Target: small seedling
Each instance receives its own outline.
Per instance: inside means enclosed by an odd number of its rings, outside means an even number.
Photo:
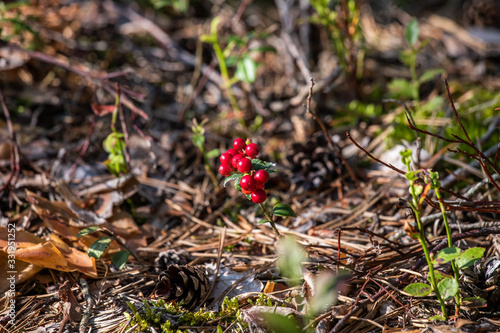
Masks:
[[[279,236],[280,234],[276,227],[275,222],[277,216],[286,217],[296,217],[295,213],[291,207],[283,203],[276,204],[270,212],[265,205],[267,194],[265,190],[265,185],[269,179],[269,174],[277,171],[275,168],[276,164],[255,158],[260,152],[258,145],[254,143],[249,139],[245,140],[238,138],[233,141],[233,148],[228,150],[220,156],[220,160],[221,164],[218,170],[220,174],[226,177],[224,181],[224,187],[229,181],[234,181],[234,186],[236,190],[240,191],[250,200],[259,205],[262,209],[266,218],[259,221],[259,224],[270,223],[275,233]]]
[[[448,222],[440,191],[440,186],[438,173],[427,170],[418,170],[412,171],[410,167],[412,153],[410,149],[401,152],[403,162],[406,166],[408,170],[405,175],[409,183],[409,191],[411,195],[411,199],[409,205],[413,213],[417,227],[416,229],[410,226],[405,226],[405,229],[411,237],[418,239],[423,249],[429,269],[429,273],[428,280],[431,284],[423,283],[412,283],[405,288],[406,292],[414,296],[425,296],[434,291],[441,307],[442,315],[429,318],[432,320],[447,320],[448,316],[445,302],[455,297],[456,301],[456,312],[458,312],[462,301],[459,294],[459,270],[468,267],[481,258],[485,250],[484,248],[471,248],[463,252],[458,248],[452,246],[452,242],[451,231]],[[442,213],[448,240],[448,247],[439,252],[434,258],[432,258],[426,241],[424,227],[422,221],[422,205],[428,195],[430,190],[434,190]],[[439,264],[444,264],[450,262],[453,270],[454,276],[449,276],[440,272],[435,270],[435,266]],[[416,183],[419,179],[418,175],[422,175],[426,186]]]
[[[99,239],[90,245],[88,252],[88,256],[98,259],[102,256],[112,241],[115,240],[119,243],[121,247],[127,249],[118,252],[112,257],[112,262],[119,271],[124,268],[128,258],[132,254],[142,265],[142,261],[128,248],[124,242],[118,237],[108,229],[99,227],[98,226],[94,226],[82,230],[78,233],[77,238],[99,231],[104,233],[108,235],[108,236]]]
[[[206,119],[199,123],[194,118],[193,122],[193,126],[191,128],[193,133],[191,137],[194,145],[199,148],[203,158],[205,168],[215,187],[218,191],[219,186],[216,180],[214,171],[210,164],[209,159],[214,157],[218,155],[218,150],[216,149],[207,152],[205,148],[205,130],[204,125],[209,121]]]

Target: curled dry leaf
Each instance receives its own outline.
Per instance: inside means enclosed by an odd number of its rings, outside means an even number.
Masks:
[[[42,268],[49,268],[62,271],[78,271],[92,277],[97,277],[95,262],[93,258],[89,258],[86,253],[70,247],[56,236],[52,234],[48,242],[26,231],[17,231],[15,242],[16,248],[15,255],[16,261],[24,261]],[[0,227],[0,251],[7,253],[9,244],[7,237],[8,233],[6,227]]]

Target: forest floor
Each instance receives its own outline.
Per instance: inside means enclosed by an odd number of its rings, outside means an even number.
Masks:
[[[322,1],[136,1],[126,4],[110,1],[68,2],[48,0],[30,3],[0,3],[0,300],[0,331],[11,332],[379,332],[491,332],[500,330],[500,200],[499,172],[500,8],[496,1],[442,1],[433,7],[425,1],[402,8],[389,2],[340,1],[332,7]],[[241,173],[236,170],[219,175],[222,154],[231,149],[236,138],[249,139],[261,149],[252,163],[252,178],[260,168],[270,172],[262,205],[253,202],[264,192],[252,189],[248,197],[240,191]],[[405,165],[400,151],[410,150]]]

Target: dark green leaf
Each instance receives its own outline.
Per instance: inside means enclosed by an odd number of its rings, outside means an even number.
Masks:
[[[270,221],[266,219],[260,219],[262,220],[258,221],[258,225],[261,225],[266,223],[270,223]]]
[[[272,332],[277,332],[298,333],[303,333],[302,329],[298,325],[297,321],[295,319],[288,317],[275,313],[264,313],[263,316],[265,323],[266,327]]]
[[[227,184],[227,183],[234,180],[235,181],[239,184],[240,181],[243,176],[243,174],[241,173],[235,173],[225,178],[223,182],[225,188]]]
[[[435,277],[437,281],[436,282],[438,283],[445,278],[450,278],[453,276],[444,273],[440,271],[436,270],[434,272]],[[428,274],[427,279],[429,282],[430,284],[431,282],[432,284],[430,274],[429,276]]]
[[[459,269],[461,269],[466,268],[471,266],[478,260],[482,257],[485,251],[485,248],[477,247],[473,247],[475,248],[470,248],[466,250],[456,259],[456,263]]]
[[[405,287],[404,291],[414,296],[424,296],[428,295],[432,290],[432,288],[430,285],[423,283],[413,283]]]
[[[124,268],[130,254],[130,252],[125,250],[123,250],[118,252],[113,256],[112,261],[112,262],[118,270],[122,270]]]
[[[456,258],[461,255],[461,251],[459,248],[453,247],[447,247],[439,252],[436,256],[433,261],[433,264],[443,264],[448,262]]]
[[[272,173],[278,171],[275,169],[271,169],[275,167],[276,167],[276,163],[269,162],[260,160],[261,159],[253,159],[251,160],[252,164],[252,169],[257,170],[265,170],[269,173]]]
[[[88,255],[89,257],[93,257],[97,259],[100,258],[107,248],[111,242],[112,241],[112,237],[104,237],[92,243],[88,251]]]
[[[276,53],[276,49],[274,47],[268,46],[262,46],[258,47],[252,48],[248,50],[248,53],[253,52],[260,52],[264,53],[265,52],[269,52]]]
[[[101,229],[99,226],[91,226],[93,227],[86,228],[82,230],[77,234],[77,238],[79,238],[88,234],[90,234]]]
[[[458,288],[459,288],[458,284],[454,278],[444,278],[438,285],[438,289],[442,297],[445,301],[452,299],[458,292]]]
[[[289,206],[285,204],[279,203],[281,204],[276,204],[273,208],[273,215],[285,217],[296,217],[296,215],[292,208]]]
[[[405,30],[405,37],[409,44],[413,47],[416,43],[418,39],[419,35],[419,31],[418,22],[416,18],[413,18],[408,25]]]
[[[485,299],[478,297],[472,297],[468,298],[463,298],[462,301],[462,305],[467,307],[470,308],[476,308],[483,307],[487,305],[487,301]]]

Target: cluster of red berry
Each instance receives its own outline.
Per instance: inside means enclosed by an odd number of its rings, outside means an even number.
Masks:
[[[252,170],[252,164],[251,159],[254,159],[259,153],[259,148],[257,144],[252,143],[250,139],[245,140],[238,138],[233,141],[233,148],[228,150],[220,156],[220,160],[221,164],[218,170],[221,175],[225,176],[229,176],[232,172],[236,170],[241,173],[246,174],[241,177],[240,184],[242,192],[247,195],[251,195],[251,198],[254,203],[263,203],[268,196],[264,190],[265,183],[269,180],[269,173],[265,170]]]

